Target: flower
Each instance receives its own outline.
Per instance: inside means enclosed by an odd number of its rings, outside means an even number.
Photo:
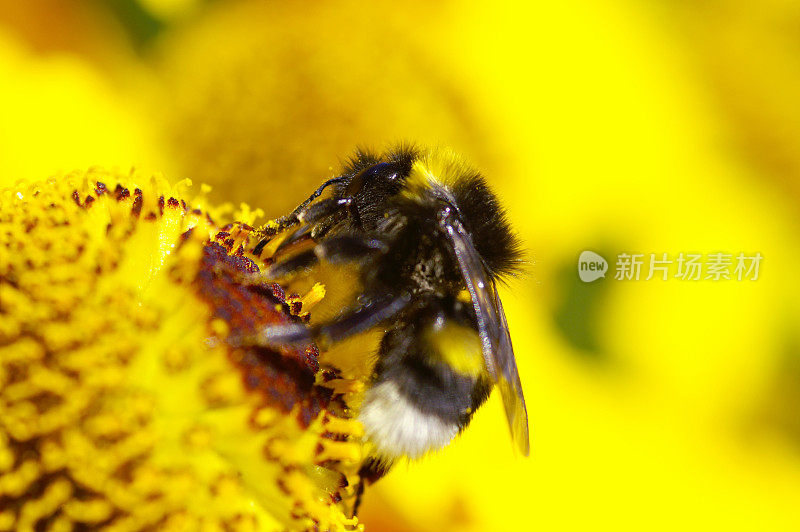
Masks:
[[[260,281],[257,275],[265,260],[250,251],[265,236],[251,225],[260,212],[242,206],[229,223],[222,223],[230,209],[208,205],[203,192],[194,195],[188,181],[170,187],[163,178],[92,170],[32,185],[19,185],[0,192],[0,530],[68,529],[85,526],[124,530],[155,526],[184,530],[228,528],[237,530],[308,529],[352,530],[360,526],[353,515],[361,456],[360,425],[350,418],[350,403],[360,390],[358,381],[343,379],[335,368],[325,363],[316,347],[274,349],[231,346],[227,335],[252,332],[268,323],[307,320],[307,307],[320,297],[319,287],[304,298],[285,295],[281,286]]]

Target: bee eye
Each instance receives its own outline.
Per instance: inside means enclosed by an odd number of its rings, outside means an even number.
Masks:
[[[397,166],[395,163],[384,162],[373,165],[362,172],[362,178],[365,180],[380,178],[388,180],[396,180],[399,174]]]

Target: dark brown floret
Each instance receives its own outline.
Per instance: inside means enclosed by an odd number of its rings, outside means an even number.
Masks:
[[[134,191],[134,198],[132,210],[132,214],[137,217],[140,215],[143,204],[142,190],[137,187]]]
[[[300,309],[287,300],[283,290],[278,284],[256,281],[254,276],[260,272],[258,265],[244,254],[241,247],[233,251],[235,240],[228,231],[221,231],[204,248],[200,271],[195,282],[200,295],[211,306],[214,317],[226,321],[230,338],[252,336],[266,326],[283,323],[298,323],[302,321],[293,311]],[[287,412],[299,403],[298,421],[306,427],[329,402],[332,396],[331,389],[315,385],[316,375],[319,370],[318,349],[313,345],[303,348],[286,345],[280,348],[253,346],[230,346],[230,358],[241,369],[245,387],[261,394],[266,403]]]

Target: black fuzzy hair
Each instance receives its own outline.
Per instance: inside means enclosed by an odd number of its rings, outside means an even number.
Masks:
[[[400,163],[410,168],[413,163],[419,156],[421,150],[416,144],[408,142],[404,142],[396,145],[387,151],[386,156],[387,161]]]
[[[420,148],[413,143],[403,142],[395,145],[390,149],[380,154],[371,148],[363,147],[358,147],[351,156],[346,159],[342,165],[342,175],[349,175],[353,176],[362,171],[372,166],[381,162],[401,163],[406,172],[410,171],[411,166],[419,156]]]
[[[496,196],[490,189],[484,178],[479,173],[475,172],[460,177],[452,187],[452,192],[466,228],[471,234],[476,248],[494,277],[518,274],[522,268],[522,247],[516,234],[512,229],[505,210]]]
[[[353,176],[362,171],[380,162],[381,162],[381,157],[371,149],[363,147],[358,147],[351,156],[348,157],[342,164],[342,175],[346,175]]]

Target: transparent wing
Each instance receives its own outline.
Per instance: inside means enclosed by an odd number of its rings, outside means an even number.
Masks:
[[[470,237],[459,223],[455,221],[444,226],[451,239],[461,272],[471,296],[473,306],[477,319],[484,357],[489,372],[500,390],[510,430],[519,449],[526,457],[529,453],[529,434],[526,408],[520,380],[504,311],[493,282],[488,279],[480,257],[473,245]]]
[[[493,287],[497,313],[500,319],[500,344],[498,348],[500,355],[495,357],[499,362],[500,367],[503,377],[497,381],[500,388],[509,425],[512,435],[520,450],[527,457],[529,453],[529,431],[526,407],[505,314],[502,304],[495,287]]]

